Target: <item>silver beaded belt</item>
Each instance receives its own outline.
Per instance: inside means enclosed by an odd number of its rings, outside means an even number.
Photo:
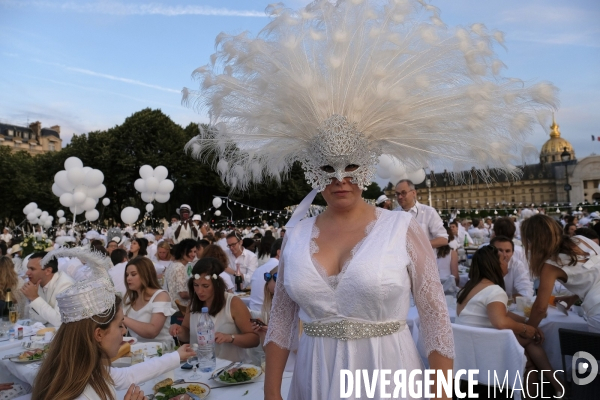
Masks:
[[[308,323],[303,323],[303,329],[305,334],[312,337],[324,337],[335,338],[340,340],[359,339],[383,336],[397,332],[403,329],[406,325],[406,321],[397,321],[381,323],[367,323],[348,320],[339,320],[341,321],[321,323],[320,322]]]

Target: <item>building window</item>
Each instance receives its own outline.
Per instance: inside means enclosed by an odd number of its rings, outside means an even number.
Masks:
[[[14,136],[14,131],[11,129],[9,129],[8,132],[8,136]]]
[[[29,139],[29,135],[28,132],[23,132],[22,136],[24,140],[25,139]]]
[[[55,143],[51,141],[50,143],[49,141],[49,151],[55,151]]]

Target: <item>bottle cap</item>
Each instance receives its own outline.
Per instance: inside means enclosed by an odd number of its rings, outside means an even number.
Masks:
[[[202,308],[201,312],[204,313],[208,313],[209,309],[208,311],[208,307],[202,307]]]

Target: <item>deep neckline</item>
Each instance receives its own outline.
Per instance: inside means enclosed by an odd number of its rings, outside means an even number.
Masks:
[[[383,208],[375,208],[375,218],[369,222],[365,228],[365,233],[363,237],[352,249],[350,253],[350,257],[345,261],[343,266],[339,273],[331,275],[328,275],[326,270],[316,259],[314,255],[319,252],[319,247],[315,240],[319,237],[320,231],[316,224],[316,217],[313,219],[309,244],[310,259],[316,271],[330,288],[335,291],[345,275],[345,273],[364,243],[370,236],[370,234],[374,229],[380,219],[383,212]]]

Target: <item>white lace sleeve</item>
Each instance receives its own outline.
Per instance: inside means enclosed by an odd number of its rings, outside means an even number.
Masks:
[[[410,258],[409,272],[411,277],[412,291],[421,322],[421,330],[427,356],[432,352],[436,351],[443,356],[454,359],[454,349],[453,334],[448,313],[444,292],[440,280],[435,256],[427,236],[416,220],[412,218],[407,233],[407,251]]]
[[[268,323],[268,330],[265,339],[264,346],[271,342],[284,349],[291,350],[297,349],[299,336],[299,320],[298,315],[299,307],[288,295],[284,286],[284,268],[283,255],[288,236],[286,235],[283,242],[281,254],[282,254],[278,268],[278,274],[275,291]]]

